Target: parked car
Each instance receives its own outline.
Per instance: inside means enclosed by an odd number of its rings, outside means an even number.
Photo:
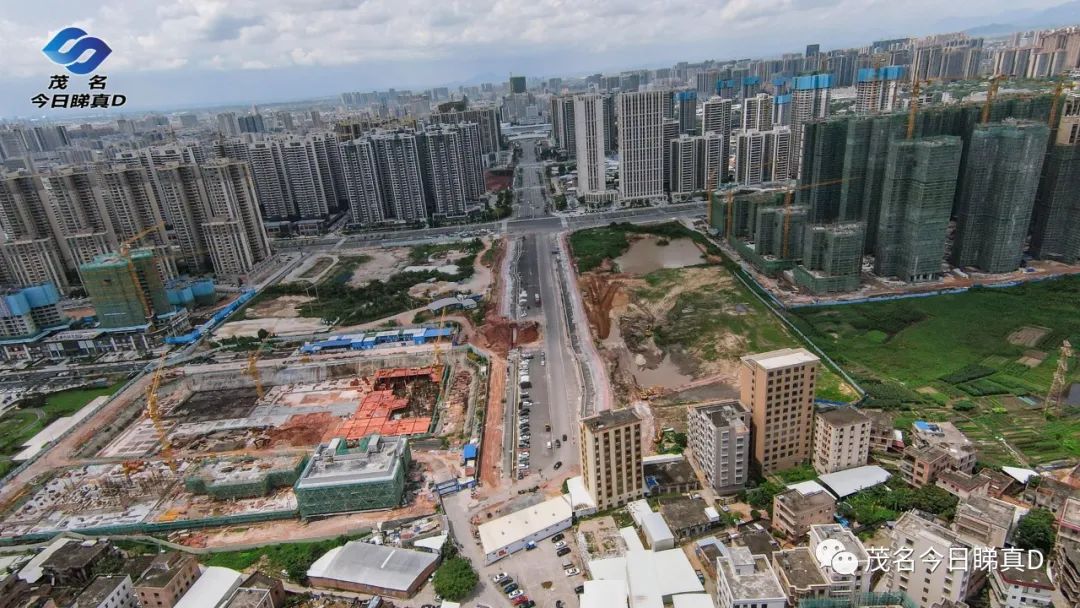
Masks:
[[[525,595],[521,595],[513,599],[512,602],[513,605],[517,605],[519,606],[529,601],[529,597]]]
[[[553,469],[558,470],[562,465],[561,461],[556,461],[553,466]]]
[[[549,424],[545,424],[545,430],[546,432],[550,432],[551,430],[551,425]]]
[[[525,549],[528,550],[526,551],[535,549],[537,547],[535,543],[531,541],[526,544]]]
[[[564,540],[565,536],[563,533],[558,533],[551,538],[552,542],[558,542]]]
[[[500,584],[510,578],[508,574],[504,572],[500,572],[492,576],[492,582],[496,584]]]
[[[564,540],[560,540],[555,543],[555,546],[558,550],[567,546],[566,542]]]
[[[575,587],[574,592],[579,595],[583,593],[584,591],[584,586],[582,585],[577,585],[579,586]]]
[[[504,593],[508,594],[514,591],[519,589],[518,585],[510,579],[511,582],[504,584],[502,588]]]
[[[581,570],[576,567],[574,567],[564,570],[564,572],[567,577],[574,576],[580,574]]]
[[[557,439],[555,441],[555,447],[557,448],[561,448],[562,443],[561,440]]]
[[[563,434],[561,438],[563,442],[567,440],[567,435],[565,434]]]
[[[695,569],[695,573],[699,581],[703,584],[705,583],[705,576],[702,570],[698,569]]]
[[[524,595],[524,591],[520,589],[515,589],[507,594],[510,599],[513,599]]]
[[[561,557],[570,553],[571,549],[568,547],[563,547],[557,550],[556,555],[560,557]]]

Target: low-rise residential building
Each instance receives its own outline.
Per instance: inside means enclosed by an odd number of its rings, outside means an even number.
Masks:
[[[973,495],[958,503],[952,527],[955,531],[976,545],[984,547],[1004,547],[1011,534],[1017,515],[1017,508],[1009,503],[985,496]]]
[[[870,420],[869,442],[871,451],[883,453],[895,449],[902,449],[902,440],[897,438],[898,431],[894,428],[893,417],[890,413],[879,410],[863,410],[862,414]]]
[[[85,588],[81,591],[75,600],[73,605],[79,608],[137,608],[138,605],[130,576],[126,575],[118,576],[98,576]]]
[[[1080,605],[1080,543],[1065,541],[1060,541],[1056,544],[1051,565],[1055,574],[1054,579],[1060,590],[1061,595],[1067,600],[1067,605],[1072,606]]]
[[[860,539],[847,528],[835,523],[810,526],[809,535],[809,550],[816,560],[819,546],[826,541],[837,541],[843,545],[843,551],[851,554],[858,563],[858,567],[852,575],[836,571],[832,563],[818,563],[830,586],[829,597],[836,599],[851,599],[870,591],[871,581],[869,555]]]
[[[228,568],[216,566],[209,566],[204,568],[200,576],[186,593],[176,602],[176,608],[199,608],[216,607],[226,602],[243,581],[244,577],[240,572]]]
[[[702,499],[680,498],[662,503],[659,511],[678,540],[702,535],[719,524],[719,517],[714,508]]]
[[[944,489],[962,500],[972,495],[988,495],[991,481],[989,477],[981,475],[973,475],[959,471],[946,470],[938,473],[935,485]]]
[[[770,563],[769,559],[762,555],[752,555],[749,550],[743,547],[725,547],[717,563],[717,608],[784,608],[787,604],[787,597]]]
[[[887,590],[904,592],[920,606],[932,606],[942,601],[964,602],[972,594],[979,589],[985,577],[985,573],[974,568],[972,544],[956,533],[920,516],[914,512],[906,512],[897,521],[891,532],[891,544],[889,555],[909,555],[910,564],[905,563],[902,568],[894,561],[888,573],[884,574],[883,585]],[[919,557],[932,554],[948,560],[951,548],[956,548],[966,561],[962,563],[953,563],[951,568]]]
[[[200,576],[198,563],[194,556],[177,552],[171,552],[158,555],[147,569],[134,584],[135,590],[142,608],[172,608],[191,587]]]
[[[807,534],[811,525],[832,523],[836,509],[836,502],[833,496],[818,483],[811,481],[791,485],[784,491],[774,497],[772,527],[786,535],[790,539],[797,539]]]
[[[645,483],[649,495],[678,494],[690,492],[700,489],[701,485],[692,465],[681,455],[661,455],[643,458],[643,467]]]
[[[688,441],[691,455],[703,473],[707,482],[714,491],[720,494],[734,493],[743,488],[748,477],[751,435],[750,430],[750,413],[735,400],[692,407],[688,410]]]
[[[998,566],[991,570],[989,577],[989,594],[991,608],[1052,608],[1052,595],[1056,587],[1047,572],[1045,564],[1040,568],[1004,568],[999,554]]]
[[[870,434],[871,420],[853,407],[840,407],[819,412],[815,416],[813,466],[820,475],[861,466],[867,463],[870,447]]]
[[[55,587],[82,587],[89,584],[95,578],[94,567],[100,561],[110,556],[118,558],[119,552],[108,540],[89,540],[82,542],[72,542],[64,546],[62,550],[53,553],[41,564],[42,572],[51,585]]]
[[[1080,498],[1080,479],[1074,479],[1070,476],[1061,479],[1048,475],[1042,475],[1037,478],[1037,483],[1030,483],[1024,493],[1025,499],[1032,503],[1034,507],[1049,510],[1056,516],[1065,505],[1069,498]]]
[[[806,547],[796,547],[791,549],[774,552],[772,556],[772,564],[779,580],[786,594],[792,603],[797,606],[802,600],[821,599],[829,597],[830,583],[819,567],[810,549]]]
[[[970,474],[973,473],[976,460],[976,449],[969,439],[950,422],[940,422],[934,423],[918,420],[912,424],[912,444],[905,449],[901,469],[906,482],[916,487],[921,487],[935,481],[938,474],[945,470],[955,470]]]
[[[1061,541],[1067,541],[1080,544],[1080,498],[1070,497],[1059,511],[1057,517],[1057,538]]]
[[[224,608],[284,608],[287,599],[283,584],[280,579],[270,577],[260,572],[255,572],[242,582],[240,587],[236,590]]]

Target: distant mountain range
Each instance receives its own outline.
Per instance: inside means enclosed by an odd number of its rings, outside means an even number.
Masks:
[[[994,36],[1008,34],[1017,31],[1073,25],[1080,25],[1080,0],[1074,0],[1044,9],[1031,9],[1008,11],[991,16],[953,17],[938,21],[934,29],[941,32],[962,31],[973,36]]]

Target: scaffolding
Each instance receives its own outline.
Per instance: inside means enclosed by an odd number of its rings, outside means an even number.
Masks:
[[[184,486],[191,493],[206,495],[218,500],[233,500],[268,496],[276,490],[293,485],[298,479],[307,459],[301,456],[287,459],[277,459],[279,462],[260,461],[253,458],[205,462],[193,473],[185,477]]]
[[[802,265],[795,267],[794,276],[796,284],[817,295],[856,290],[859,286],[865,230],[865,224],[857,223],[811,226],[807,232]]]
[[[1080,145],[1053,145],[1046,159],[1043,178],[1040,182],[1036,198],[1032,233],[1031,250],[1035,257],[1073,264],[1080,261],[1080,230],[1073,228],[1080,224],[1080,198],[1076,194],[1080,189]]]
[[[294,487],[301,515],[304,519],[320,515],[394,508],[401,504],[411,456],[407,439],[398,437],[388,438],[372,435],[362,439],[356,447],[350,449],[344,439],[336,438],[319,447],[304,469]]]
[[[978,126],[972,134],[961,179],[956,211],[957,231],[952,250],[951,261],[956,266],[974,266],[984,271],[993,273],[1014,271],[1020,266],[1050,131],[1045,123],[1008,119],[1004,122]]]
[[[960,161],[962,145],[959,137],[939,136],[892,142],[887,160],[877,242],[875,250],[875,272],[881,276],[895,276],[906,282],[931,280],[940,276]]]

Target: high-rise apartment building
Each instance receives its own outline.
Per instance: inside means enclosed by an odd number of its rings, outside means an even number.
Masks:
[[[238,137],[240,134],[240,128],[237,116],[234,112],[226,112],[217,114],[216,118],[217,130],[220,135],[226,137]]]
[[[704,159],[704,147],[698,144],[704,142],[703,138],[695,137],[684,133],[669,142],[669,189],[673,197],[689,195],[698,190],[699,185],[703,187],[704,177],[703,163]]]
[[[416,135],[411,132],[382,132],[374,134],[370,137],[374,149],[381,191],[388,220],[392,219],[402,222],[413,222],[424,221],[428,218]]]
[[[671,147],[670,142],[679,137],[679,125],[677,119],[670,118],[664,118],[662,126],[662,142],[663,150],[662,154],[663,170],[663,186],[665,190],[670,190],[671,178]]]
[[[742,130],[747,131],[751,130],[766,131],[772,130],[774,124],[773,119],[773,96],[763,93],[743,100],[742,106],[741,125]]]
[[[692,454],[710,487],[719,494],[729,494],[742,490],[749,475],[750,431],[750,414],[736,400],[726,402],[690,407],[688,411],[688,441]]]
[[[839,293],[858,289],[860,280],[865,233],[865,224],[858,222],[819,225],[812,225],[807,229],[803,242],[802,263],[794,268],[794,278],[797,285],[815,294]]]
[[[607,134],[606,105],[602,96],[597,94],[577,95],[573,99],[573,122],[578,174],[577,187],[579,195],[586,196],[604,193],[606,189],[606,159],[605,152],[608,148],[606,141]]]
[[[19,287],[50,283],[65,291],[68,286],[64,260],[54,236],[53,222],[47,203],[47,194],[43,187],[40,177],[26,172],[0,174],[0,284]]]
[[[1080,231],[1075,228],[1080,225],[1080,197],[1075,196],[1080,189],[1080,93],[1065,96],[1053,142],[1046,157],[1044,175],[1037,190],[1032,227],[1031,251],[1037,258],[1058,260],[1068,263],[1076,263],[1080,258]]]
[[[679,130],[680,134],[690,134],[692,135],[697,133],[697,92],[690,89],[676,92],[676,98],[678,110]]]
[[[815,415],[813,465],[816,471],[822,475],[865,465],[869,458],[871,420],[852,407],[842,407],[820,412]]]
[[[65,167],[40,177],[55,219],[54,225],[58,239],[63,241],[59,250],[67,256],[68,268],[80,268],[98,257],[117,250],[119,244],[94,173],[90,168],[76,167]]]
[[[739,372],[740,402],[751,411],[753,435],[753,455],[763,474],[793,467],[809,460],[811,453],[811,440],[814,396],[820,359],[807,350],[799,348],[779,350],[742,357]]]
[[[952,263],[957,266],[974,266],[986,272],[1011,272],[1019,267],[1024,249],[1050,131],[1046,124],[1008,119],[1004,122],[977,126],[973,131],[960,175],[960,187],[956,210],[957,230],[952,249]]]
[[[553,96],[549,99],[550,107],[549,111],[556,147],[570,158],[574,158],[577,153],[575,115],[575,96]]]
[[[447,217],[464,216],[466,209],[466,169],[464,165],[462,134],[457,130],[449,126],[428,126],[418,137],[420,160],[423,170],[424,190],[429,208],[437,215]]]
[[[891,112],[899,108],[898,100],[899,86],[904,74],[904,66],[889,66],[878,68],[864,68],[859,70],[856,82],[856,100],[855,111],[860,114],[874,114]]]
[[[912,63],[912,78],[919,80],[939,80],[948,81],[973,79],[978,76],[982,57],[983,38],[970,38],[963,34],[950,34],[922,39],[916,43]]]
[[[580,444],[582,473],[586,489],[590,492],[600,511],[626,504],[641,497],[644,491],[642,456],[641,420],[631,408],[617,410],[609,410],[581,420],[581,439]]]
[[[625,200],[644,199],[664,196],[664,179],[664,103],[671,93],[667,91],[649,91],[644,92],[619,93],[617,104],[618,108],[619,188],[620,197]]]
[[[502,149],[501,123],[498,111],[495,107],[473,107],[468,109],[433,113],[428,117],[428,121],[433,124],[443,124],[474,123],[478,125],[481,149],[484,159],[485,166],[489,165],[493,155]]]
[[[511,94],[523,94],[527,92],[526,76],[511,76],[509,80],[509,90]]]
[[[383,204],[383,200],[374,145],[369,138],[362,138],[340,144],[345,171],[350,215],[350,225],[370,226],[382,223],[387,219]]]
[[[247,165],[238,161],[218,160],[213,161],[200,168],[206,193],[206,201],[202,229],[207,252],[215,273],[227,277],[246,275],[257,265],[272,256],[257,198],[257,194]]]
[[[962,147],[960,138],[953,136],[940,136],[912,140],[894,141],[890,144],[883,185],[882,200],[878,223],[875,256],[875,272],[880,276],[895,276],[906,282],[930,280],[940,276],[946,238],[957,181]]]
[[[802,131],[802,125],[811,120],[827,117],[829,110],[831,83],[831,74],[818,74],[807,76],[800,76],[792,79],[790,126],[792,134],[792,149],[801,151]],[[790,168],[791,177],[798,177],[801,154],[796,154]]]
[[[735,183],[742,185],[756,185],[789,179],[792,148],[792,137],[790,129],[786,127],[780,127],[769,131],[738,131],[733,136],[735,143]]]

